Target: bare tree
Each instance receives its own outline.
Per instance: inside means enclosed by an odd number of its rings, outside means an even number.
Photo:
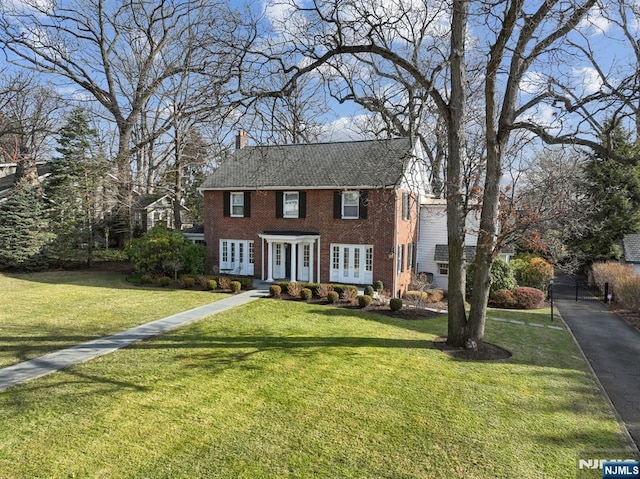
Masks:
[[[39,189],[37,169],[37,162],[47,160],[51,149],[52,139],[56,132],[58,120],[63,111],[64,104],[54,91],[40,84],[30,76],[13,73],[4,78],[0,85],[0,155],[5,160],[16,164],[16,184],[27,184]]]
[[[233,43],[226,38],[234,32],[227,25],[236,21],[236,17],[226,12],[222,4],[204,0],[165,0],[143,1],[70,0],[52,3],[33,0],[19,2],[3,2],[0,6],[0,46],[11,63],[53,75],[62,86],[71,85],[87,93],[108,112],[118,131],[116,162],[121,183],[121,196],[130,197],[132,188],[131,155],[140,144],[132,145],[132,133],[141,115],[155,94],[167,86],[168,81],[181,75],[201,75],[214,85],[234,72],[230,50],[219,45]]]

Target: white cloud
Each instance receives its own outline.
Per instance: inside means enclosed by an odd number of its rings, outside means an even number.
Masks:
[[[534,94],[539,93],[545,90],[548,84],[548,80],[546,76],[537,72],[527,71],[523,77],[520,83],[520,90],[525,93],[530,94]]]
[[[598,34],[603,34],[608,32],[612,25],[611,21],[606,16],[602,8],[602,5],[597,5],[591,8],[583,20],[578,24],[578,29],[585,30],[591,35]]]
[[[372,119],[371,115],[367,114],[361,114],[359,115],[339,118],[325,125],[323,129],[324,131],[321,137],[321,141],[340,141],[361,140],[370,138],[371,136],[362,132],[366,130],[366,126]]]
[[[581,86],[582,92],[587,95],[592,94],[600,90],[603,84],[601,79],[596,69],[592,67],[582,67],[584,68],[574,69],[573,74]]]

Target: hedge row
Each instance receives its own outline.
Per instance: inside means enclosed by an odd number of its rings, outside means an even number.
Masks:
[[[249,290],[253,288],[253,280],[249,277],[213,276],[196,275],[194,276],[182,276],[177,282],[167,276],[155,276],[145,274],[138,276],[130,276],[129,281],[136,284],[145,285],[156,285],[164,287],[173,286],[182,287],[188,289],[198,286],[200,288],[208,290],[214,290],[218,289],[236,292],[242,289]]]
[[[490,294],[489,305],[494,307],[506,309],[538,309],[544,300],[544,293],[539,289],[528,287],[518,287],[511,290],[499,290]]]
[[[592,277],[595,284],[604,292],[606,282],[610,284],[610,291],[613,291],[614,297],[614,301],[623,309],[637,312],[640,311],[640,277],[634,273],[631,265],[623,264],[615,262],[608,262],[604,263],[595,263],[592,267]]]
[[[307,283],[297,282],[293,283],[287,282],[278,282],[277,285],[281,287],[282,292],[289,292],[289,288],[310,289],[314,297],[324,299],[326,296],[322,290],[326,288],[326,292],[335,291],[340,297],[344,296],[346,290],[348,295],[357,296],[358,290],[357,286],[340,284],[314,283]]]

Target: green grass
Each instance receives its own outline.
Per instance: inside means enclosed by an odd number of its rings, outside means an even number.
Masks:
[[[86,271],[56,271],[52,272],[16,275],[0,275],[0,367],[37,357],[49,352],[109,334],[220,299],[223,295],[206,292],[157,288],[142,288],[126,283],[124,274]]]
[[[451,359],[431,345],[433,338],[446,332],[446,319],[415,321],[395,320],[370,313],[266,299],[231,310],[132,347],[24,385],[0,393],[0,477],[201,478],[309,478],[575,478],[578,452],[627,446],[610,409],[593,382],[567,332],[488,321],[487,339],[513,351],[511,360],[495,362],[465,362]]]

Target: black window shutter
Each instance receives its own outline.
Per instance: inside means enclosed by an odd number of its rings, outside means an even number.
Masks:
[[[339,191],[335,191],[334,194],[334,209],[333,207],[334,213],[334,219],[341,219],[342,215],[342,193]]]
[[[299,193],[299,218],[306,218],[306,192],[302,191],[300,192]]]
[[[362,219],[367,219],[367,215],[368,195],[368,191],[360,191],[359,200],[359,218]]]
[[[223,216],[226,217],[230,217],[230,192],[226,191],[223,194]]]
[[[283,192],[279,191],[276,191],[276,218],[283,218]]]
[[[244,191],[244,217],[249,218],[251,215],[251,193],[250,191],[246,191],[245,193]]]

